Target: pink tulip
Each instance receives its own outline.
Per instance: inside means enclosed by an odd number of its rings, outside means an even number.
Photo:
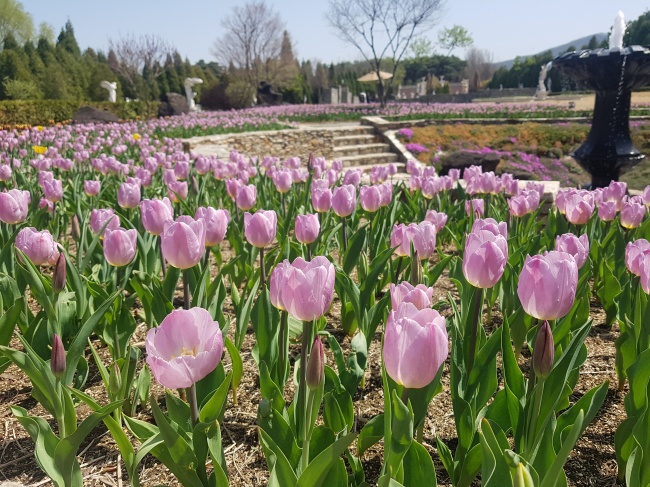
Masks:
[[[44,209],[47,213],[52,213],[54,210],[54,204],[52,201],[48,200],[44,197],[42,197],[39,202],[39,207],[40,209]]]
[[[27,216],[30,202],[30,193],[25,190],[12,189],[0,193],[0,221],[9,224],[15,224],[23,222]]]
[[[6,182],[11,180],[13,171],[12,170],[11,166],[7,164],[0,164],[0,181]]]
[[[327,212],[330,210],[332,203],[332,193],[327,185],[327,181],[322,180],[315,180],[312,184],[312,203],[314,210],[320,213]]]
[[[149,233],[158,236],[164,231],[164,225],[167,220],[173,220],[174,216],[173,208],[170,200],[166,196],[162,200],[158,199],[145,199],[140,202],[140,208],[143,227]]]
[[[173,181],[168,184],[168,196],[171,201],[175,203],[186,200],[188,196],[188,183],[185,181]]]
[[[47,180],[47,179],[43,181],[42,186],[43,192],[46,199],[52,202],[56,202],[62,200],[63,194],[62,181],[55,179]]]
[[[439,231],[446,225],[447,219],[447,214],[443,212],[438,212],[434,210],[428,210],[426,214],[425,220],[433,223],[437,231]]]
[[[293,181],[292,175],[290,171],[281,170],[273,172],[272,179],[277,191],[281,193],[286,193],[290,191]]]
[[[573,256],[576,262],[578,269],[582,268],[586,261],[589,254],[589,243],[588,236],[584,234],[578,237],[571,233],[567,233],[559,236],[557,236],[555,249],[558,251],[567,253]]]
[[[523,190],[520,194],[509,199],[508,203],[511,215],[516,217],[520,217],[533,212],[540,206],[540,197],[538,191]]]
[[[564,252],[552,251],[541,255],[527,256],[519,279],[517,292],[522,306],[526,313],[540,320],[554,320],[565,316],[571,309],[574,303],[578,279],[578,269],[575,259],[571,255]]]
[[[137,251],[137,230],[133,229],[126,230],[120,227],[115,229],[106,229],[103,240],[104,255],[108,263],[116,267],[120,267],[125,266],[133,260]]]
[[[324,173],[323,177],[327,182],[329,186],[332,186],[336,184],[339,178],[339,171],[338,171],[334,169],[329,169]]]
[[[638,239],[633,242],[629,242],[626,247],[625,254],[625,263],[628,270],[633,274],[639,276],[641,275],[641,264],[646,254],[650,254],[650,242],[644,239]]]
[[[222,242],[225,236],[230,218],[229,211],[222,209],[215,209],[211,207],[198,207],[195,213],[195,220],[203,219],[206,229],[206,247],[216,246]]]
[[[380,206],[385,207],[390,205],[392,201],[393,197],[393,185],[390,181],[386,181],[378,186],[380,193],[381,197]]]
[[[141,196],[141,192],[139,184],[132,184],[125,182],[119,186],[117,198],[119,206],[126,209],[135,208],[139,205]]]
[[[397,383],[407,388],[421,388],[430,384],[447,357],[449,350],[445,319],[436,311],[430,308],[419,310],[411,303],[402,303],[397,310],[392,310],[387,320],[384,338],[383,353],[384,362],[388,375]]]
[[[617,210],[617,203],[614,201],[602,201],[598,206],[598,216],[601,221],[605,222],[612,221],[616,218]]]
[[[307,214],[303,215],[297,215],[295,223],[295,234],[298,241],[304,244],[311,244],[317,239],[320,231],[320,225],[318,217],[316,214]]]
[[[152,176],[150,172],[146,169],[142,168],[139,168],[136,172],[135,174],[137,179],[143,187],[147,187],[151,185],[152,180]]]
[[[85,180],[84,183],[84,192],[89,196],[95,196],[100,193],[101,187],[101,181],[95,180]]]
[[[410,256],[410,247],[414,232],[414,225],[396,224],[393,228],[391,236],[391,247],[396,247],[395,252],[398,256]]]
[[[162,253],[166,260],[174,267],[181,269],[187,269],[192,267],[199,263],[205,252],[206,231],[204,222],[200,219],[196,221],[189,216],[183,215],[173,221],[169,220],[165,223],[163,232],[161,235],[161,245]]]
[[[32,227],[25,227],[20,230],[16,237],[15,244],[16,248],[20,250],[27,255],[34,265],[39,266],[45,264],[55,265],[60,253],[57,245],[52,236],[48,230],[38,231]]]
[[[175,165],[173,170],[175,175],[178,180],[184,180],[188,178],[189,174],[190,167],[188,161],[177,161]]]
[[[381,195],[380,191],[379,186],[367,186],[365,185],[360,187],[360,193],[359,197],[361,205],[364,210],[368,212],[376,212],[381,205]]]
[[[259,248],[263,248],[271,244],[275,238],[277,229],[277,216],[274,210],[259,210],[253,214],[246,212],[244,215],[244,231],[247,241],[252,245]]]
[[[187,388],[205,377],[216,368],[222,357],[224,344],[221,330],[218,322],[214,321],[207,310],[195,307],[188,310],[175,310],[165,317],[160,326],[151,329],[147,332],[145,346],[147,354],[146,361],[157,381],[166,388],[173,389]]]
[[[624,198],[627,192],[627,183],[615,181],[611,181],[608,187],[604,188],[602,195],[603,201],[612,201],[617,203],[617,209],[620,211],[622,207]]]
[[[236,199],[235,199],[237,207],[241,210],[249,210],[255,206],[257,194],[257,190],[256,186],[252,185],[248,185],[246,186],[242,186],[237,189]]]
[[[211,161],[206,158],[207,157],[202,156],[198,156],[195,161],[194,167],[195,167],[197,174],[202,175],[206,175],[211,170],[212,166]]]
[[[92,209],[89,225],[92,232],[96,235],[100,233],[105,224],[107,229],[115,229],[120,227],[120,218],[115,213],[113,209]]]
[[[345,185],[334,188],[332,199],[332,208],[335,214],[343,218],[352,214],[356,207],[356,187],[353,185]]]
[[[432,307],[433,288],[420,284],[414,287],[411,283],[404,281],[397,285],[391,283],[390,292],[392,309],[396,311],[401,303],[411,303],[419,310]]]
[[[482,230],[486,230],[496,235],[502,235],[507,241],[508,235],[507,230],[507,226],[506,222],[498,222],[492,218],[487,218],[485,219],[479,219],[475,220],[472,226],[472,232],[477,232]]]
[[[643,200],[646,206],[650,206],[650,185],[647,185],[644,190],[643,193]]]
[[[645,215],[646,209],[645,205],[637,201],[630,200],[625,202],[620,212],[620,222],[623,227],[628,229],[637,228],[641,223]]]
[[[650,252],[645,254],[643,259],[640,264],[640,283],[643,290],[646,294],[650,294]]]
[[[575,192],[567,196],[565,200],[565,216],[570,223],[579,225],[586,224],[593,213],[594,209],[594,203],[593,196],[589,194]]]
[[[238,190],[244,185],[237,179],[226,179],[225,182],[227,192],[231,199],[235,202]]]
[[[306,321],[311,321],[324,316],[331,304],[333,296],[335,277],[335,269],[333,264],[323,256],[317,256],[312,261],[308,262],[300,258],[295,259],[286,275],[281,292],[281,301],[290,315],[299,320]]]
[[[293,269],[292,265],[286,259],[276,266],[271,274],[269,287],[270,299],[273,306],[282,311],[287,311],[282,299],[282,291],[285,286],[286,281]]]
[[[471,285],[480,288],[490,288],[494,286],[502,276],[504,271],[508,256],[507,239],[501,234],[486,229],[473,231],[468,235],[465,244],[462,268],[464,276]]]
[[[348,169],[345,174],[342,181],[342,185],[352,185],[356,187],[360,185],[361,178],[361,174],[362,174],[361,170],[355,169]]]
[[[427,260],[435,254],[436,248],[436,239],[437,229],[430,221],[424,221],[414,226],[414,233],[412,238],[414,249],[419,260]]]
[[[485,204],[483,199],[474,199],[465,201],[465,210],[468,217],[472,212],[475,218],[481,218],[484,214],[484,208]]]

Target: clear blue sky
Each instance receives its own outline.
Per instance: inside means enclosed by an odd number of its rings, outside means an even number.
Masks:
[[[581,37],[609,30],[618,11],[623,10],[627,21],[633,20],[650,8],[648,0],[540,0],[535,2],[528,0],[447,0],[439,25],[425,35],[435,42],[439,28],[460,24],[471,32],[476,47],[490,51],[495,62],[511,59],[518,55],[534,54]],[[207,61],[215,60],[211,52],[216,39],[222,34],[220,19],[228,15],[234,5],[242,4],[245,0],[192,0],[186,1],[152,0],[110,0],[103,2],[95,0],[22,0],[25,9],[32,14],[35,26],[46,20],[54,29],[57,34],[68,18],[72,21],[76,37],[82,49],[89,47],[106,51],[109,39],[116,39],[125,34],[154,34],[162,36],[193,62],[203,59]],[[338,39],[328,25],[325,16],[328,0],[266,0],[280,15],[293,38],[297,58],[334,62],[360,59],[359,52]],[[464,53],[461,49],[453,54],[463,57]]]

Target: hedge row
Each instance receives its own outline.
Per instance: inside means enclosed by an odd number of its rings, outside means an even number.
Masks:
[[[6,100],[0,102],[0,126],[27,125],[50,125],[70,121],[77,110],[82,106],[90,106],[109,111],[122,120],[132,120],[138,118],[144,119],[154,117],[158,115],[159,102],[118,102],[114,103],[106,102],[87,102],[54,100],[14,101]]]

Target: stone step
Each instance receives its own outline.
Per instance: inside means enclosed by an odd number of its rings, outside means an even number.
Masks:
[[[385,153],[373,154],[367,154],[341,157],[337,159],[341,161],[344,167],[354,167],[369,166],[394,162],[397,162],[398,158],[397,154],[386,152]]]
[[[334,137],[333,139],[333,143],[335,147],[342,146],[354,145],[369,144],[377,142],[377,137],[372,134],[357,134],[353,135],[349,135]]]
[[[330,130],[334,138],[349,136],[371,135],[374,137],[376,134],[374,127],[362,126],[351,126],[345,127],[328,129],[326,130]]]
[[[360,155],[385,153],[390,151],[390,145],[383,143],[375,143],[371,144],[367,144],[343,146],[333,147],[333,158]]]

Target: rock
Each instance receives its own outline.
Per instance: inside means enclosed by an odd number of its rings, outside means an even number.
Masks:
[[[450,169],[455,168],[463,170],[468,167],[475,165],[480,165],[484,172],[495,171],[500,161],[500,157],[494,153],[483,153],[463,151],[456,151],[441,157],[439,161],[441,168],[438,172],[439,176],[447,175]]]
[[[161,104],[158,112],[159,117],[178,115],[189,113],[190,109],[189,105],[185,96],[175,93],[170,92],[165,95],[165,100]]]
[[[88,106],[82,106],[74,114],[72,123],[77,124],[101,123],[118,122],[119,120],[117,116],[107,111]]]

